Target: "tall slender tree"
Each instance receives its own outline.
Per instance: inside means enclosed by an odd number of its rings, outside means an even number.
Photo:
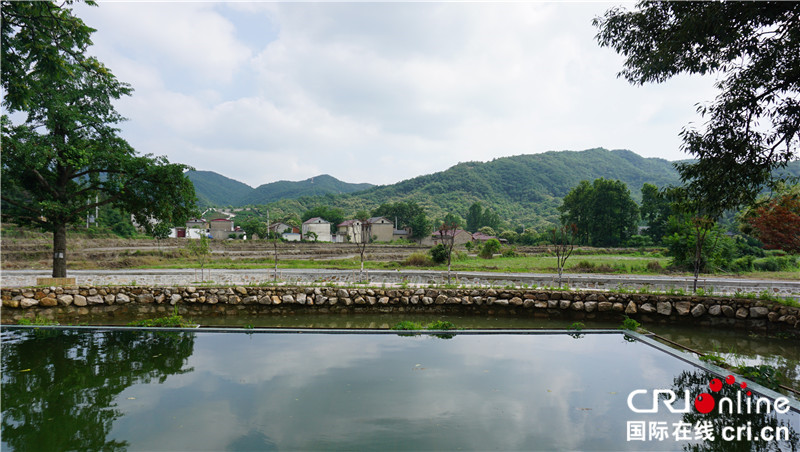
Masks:
[[[108,204],[130,213],[148,230],[159,221],[170,224],[181,222],[193,212],[195,205],[194,187],[184,174],[187,166],[169,163],[164,157],[140,155],[120,136],[116,125],[123,120],[113,107],[113,101],[132,93],[130,86],[121,82],[98,60],[85,54],[93,31],[71,12],[70,1],[60,5],[50,1],[32,2],[3,1],[0,10],[2,26],[2,86],[6,94],[2,104],[10,113],[19,112],[27,116],[23,122],[15,125],[7,115],[2,116],[2,216],[5,220],[34,226],[53,233],[53,277],[66,277],[67,226],[81,221],[86,212]]]

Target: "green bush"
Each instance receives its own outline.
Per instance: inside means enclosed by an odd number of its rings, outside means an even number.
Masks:
[[[643,235],[633,235],[627,240],[626,245],[627,247],[640,248],[653,246],[653,241],[651,237]]]
[[[422,324],[417,322],[409,321],[401,321],[390,328],[393,330],[422,330],[423,328]]]
[[[517,257],[517,255],[516,251],[514,247],[508,247],[502,250],[502,257]]]
[[[488,239],[483,245],[479,254],[480,257],[486,259],[491,259],[495,253],[499,252],[501,248],[500,242],[496,239]]]
[[[449,330],[456,329],[455,325],[451,322],[447,321],[437,320],[427,326],[426,329],[431,330]]]
[[[434,263],[432,259],[426,254],[422,252],[415,252],[408,256],[402,263],[403,266],[408,266],[425,267],[432,266]]]
[[[448,252],[447,247],[443,244],[438,244],[431,248],[429,252],[433,261],[438,264],[442,264],[448,261]]]
[[[729,264],[729,269],[734,272],[750,272],[754,270],[754,265],[755,257],[751,255],[747,255],[745,256],[734,260]]]

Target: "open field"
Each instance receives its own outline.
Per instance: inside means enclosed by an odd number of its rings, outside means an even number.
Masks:
[[[115,236],[89,237],[85,234],[71,232],[68,241],[68,268],[74,270],[85,269],[199,268],[199,263],[186,249],[186,239],[163,239],[160,244],[150,238],[123,239]],[[660,250],[609,249],[579,248],[567,262],[565,272],[570,273],[626,274],[656,275],[660,274],[687,275],[687,273],[668,271],[669,258],[662,255]],[[279,268],[302,268],[356,269],[360,267],[357,247],[351,244],[303,243],[278,243]],[[547,247],[520,247],[515,248],[516,256],[508,257],[496,256],[492,259],[483,259],[467,254],[463,247],[455,250],[452,265],[454,271],[528,272],[542,273],[556,272],[556,259]],[[52,235],[12,230],[9,235],[4,228],[0,249],[1,269],[51,269]],[[205,264],[205,268],[224,269],[270,268],[275,264],[272,243],[261,241],[211,241],[212,253]],[[404,262],[412,254],[427,253],[428,247],[416,245],[375,244],[367,247],[366,269],[381,269],[415,268],[438,270],[446,270],[446,265],[408,266]],[[750,278],[800,280],[800,271],[752,272],[735,275]],[[733,276],[728,273],[715,276]]]

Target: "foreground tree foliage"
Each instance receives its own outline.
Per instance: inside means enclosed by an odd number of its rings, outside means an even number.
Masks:
[[[599,29],[597,39],[600,45],[610,47],[626,57],[623,70],[618,74],[634,84],[660,83],[678,74],[715,74],[720,93],[714,101],[697,109],[707,119],[701,129],[687,127],[682,131],[683,149],[698,158],[696,162],[677,164],[683,182],[715,204],[723,211],[752,203],[765,184],[771,182],[773,170],[782,168],[798,155],[800,123],[800,2],[667,2],[641,1],[634,12],[615,7],[593,21]]]
[[[2,219],[54,232],[53,277],[66,277],[66,225],[82,222],[85,213],[102,205],[111,205],[134,216],[148,231],[159,222],[172,224],[184,221],[194,210],[195,201],[193,185],[184,175],[186,166],[169,163],[164,157],[141,156],[121,137],[115,125],[124,120],[113,107],[112,102],[131,93],[131,87],[121,82],[99,61],[85,55],[93,30],[72,14],[68,2],[60,6],[51,2],[3,2],[0,11],[2,26],[2,86],[6,95],[2,105],[9,111],[27,114],[24,122],[15,125],[8,116],[2,116]]]
[[[800,253],[800,194],[797,189],[792,192],[785,193],[748,211],[745,217],[746,223],[752,228],[752,232],[763,242],[766,249],[780,249],[792,253]]]

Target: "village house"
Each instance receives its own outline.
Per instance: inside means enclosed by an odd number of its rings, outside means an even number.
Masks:
[[[312,234],[316,235],[316,241],[323,242],[332,242],[333,239],[330,228],[330,222],[327,221],[319,217],[315,217],[305,221],[302,225],[302,239],[307,240],[314,241]]]
[[[362,243],[362,223],[358,220],[346,220],[338,225],[337,239],[338,237],[340,242],[358,243]]]
[[[491,239],[497,239],[501,243],[506,243],[509,241],[503,238],[499,238],[495,236],[485,234],[480,232],[472,233],[472,240],[477,243],[481,244]]]
[[[449,244],[450,236],[443,236],[442,231],[435,231],[432,235],[420,241],[422,245],[431,246],[441,244]],[[472,234],[465,230],[461,229],[458,229],[453,232],[453,240],[455,245],[461,245],[472,241]]]
[[[374,217],[367,220],[370,226],[370,240],[378,242],[390,242],[393,238],[394,226],[391,221],[384,217]]]

